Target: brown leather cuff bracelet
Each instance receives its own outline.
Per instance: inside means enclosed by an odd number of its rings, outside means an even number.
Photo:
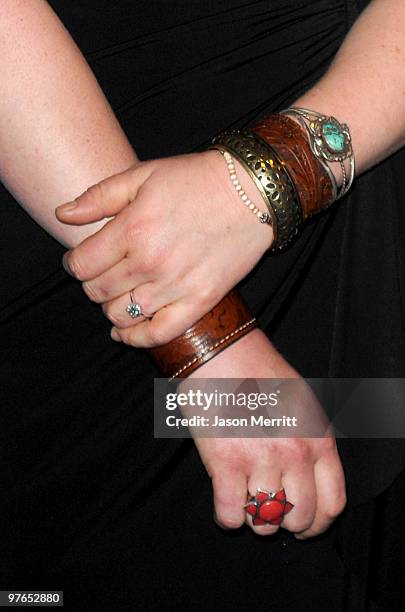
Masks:
[[[151,355],[166,377],[173,379],[186,377],[203,364],[240,338],[248,333],[257,326],[256,320],[237,290],[232,290],[211,310],[181,336],[167,344],[150,350]]]
[[[333,185],[324,167],[312,152],[306,133],[296,121],[283,114],[274,114],[266,117],[252,128],[252,131],[264,141],[271,146],[287,169],[297,189],[302,209],[304,221],[309,217],[322,211],[330,206],[334,200]]]

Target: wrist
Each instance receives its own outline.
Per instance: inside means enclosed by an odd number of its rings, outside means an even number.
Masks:
[[[272,225],[265,223],[261,223],[257,215],[253,213],[246,205],[235,185],[233,183],[224,156],[217,150],[209,150],[204,153],[209,161],[213,170],[217,183],[221,191],[225,194],[232,213],[231,217],[238,226],[244,233],[246,229],[254,233],[255,247],[262,255],[271,247],[274,237]],[[262,212],[267,214],[267,208],[261,192],[243,165],[234,155],[232,159],[235,168],[234,172],[241,187],[248,200]]]
[[[189,378],[273,378],[296,378],[300,376],[283,358],[262,330],[256,328],[218,354],[212,359],[204,364],[197,370],[190,374]]]
[[[295,101],[291,106],[294,107],[300,107],[313,109],[320,113],[327,115],[332,115],[343,121],[347,118],[342,117],[342,111],[333,107],[328,106],[327,102],[323,100],[321,96],[313,89],[308,92]],[[337,187],[340,188],[343,181],[343,177],[340,164],[336,162],[329,162],[329,168],[335,179]],[[301,126],[299,119],[293,114],[288,113],[288,117]]]
[[[251,332],[257,325],[256,319],[239,293],[234,289],[227,294],[220,302],[180,336],[167,344],[150,349],[151,355],[165,376],[171,379],[185,378],[238,340]]]
[[[228,166],[233,157],[239,160],[262,194],[266,203],[273,230],[272,250],[276,251],[288,247],[298,235],[304,222],[309,218],[325,210],[348,192],[354,179],[355,163],[349,127],[331,115],[321,113],[317,110],[297,106],[266,116],[248,130],[235,130],[223,132],[214,138],[212,147],[219,149],[227,159]],[[239,186],[238,181],[230,181]],[[232,168],[238,167],[232,163]],[[235,179],[236,175],[230,177]]]

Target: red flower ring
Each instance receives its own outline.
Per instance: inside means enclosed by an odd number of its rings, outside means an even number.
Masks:
[[[284,517],[295,506],[287,500],[284,489],[282,489],[277,492],[271,492],[260,489],[258,489],[256,495],[250,498],[244,506],[249,514],[253,516],[253,523],[255,526],[268,524],[275,525],[280,525]]]

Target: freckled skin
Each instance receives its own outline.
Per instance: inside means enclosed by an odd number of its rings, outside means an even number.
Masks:
[[[89,187],[107,177],[123,171],[138,161],[94,78],[75,45],[46,2],[39,0],[0,0],[0,60],[1,64],[0,95],[0,159],[1,179],[30,215],[55,238],[69,247],[75,246],[102,226],[106,221],[87,217],[83,225],[72,223],[72,218],[58,221],[54,213],[56,204],[72,200]],[[397,93],[405,90],[405,75],[401,51],[405,46],[405,3],[401,0],[378,0],[370,3],[354,25],[329,69],[321,80],[295,103],[335,117],[350,126],[357,163],[357,173],[363,172],[405,144],[405,105]],[[242,445],[236,440],[221,440],[197,443],[209,474],[215,476],[213,483],[217,514],[225,526],[238,527],[245,518],[242,504],[246,501],[248,479],[254,495],[257,488],[264,485],[260,464],[264,455],[276,478],[282,473],[296,475],[305,461],[308,484],[291,497],[299,510],[289,513],[285,525],[293,531],[304,529],[303,536],[313,536],[322,532],[344,507],[344,479],[333,441],[324,449],[314,440],[244,440]],[[263,334],[255,330],[197,371],[201,377],[281,377],[292,369]],[[316,463],[321,457],[325,467],[316,483],[313,475]],[[228,181],[225,166],[218,166],[217,171]],[[223,493],[227,486],[230,494],[224,500]],[[386,48],[395,49],[394,53],[380,52]],[[300,523],[296,522],[299,512],[303,513]],[[182,233],[187,238],[187,226]],[[374,129],[382,124],[385,129]]]

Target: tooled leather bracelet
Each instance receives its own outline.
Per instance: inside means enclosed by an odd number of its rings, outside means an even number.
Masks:
[[[165,345],[154,348],[149,351],[155,361],[166,378],[172,379],[186,377],[203,364],[258,326],[256,320],[237,290],[232,290],[209,312],[205,315],[182,335]]]
[[[286,115],[282,114],[274,114],[267,117],[258,123],[252,128],[253,132],[272,148],[287,167],[298,193],[302,209],[303,221],[329,207],[336,198],[334,186],[326,169],[312,152],[307,136],[302,127],[295,121]]]

